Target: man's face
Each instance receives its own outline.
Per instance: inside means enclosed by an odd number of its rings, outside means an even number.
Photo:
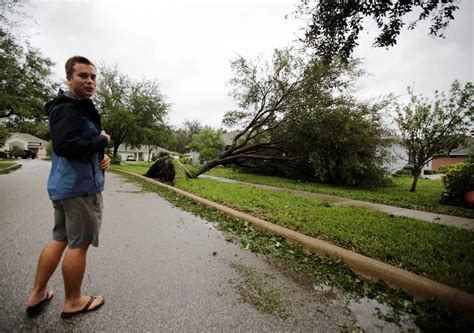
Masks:
[[[80,99],[87,99],[92,97],[95,91],[96,87],[96,70],[94,66],[80,63],[76,63],[73,67],[73,71],[72,75],[68,79],[69,87],[71,92],[76,95]]]

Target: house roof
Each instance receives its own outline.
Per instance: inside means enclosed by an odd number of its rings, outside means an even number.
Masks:
[[[118,146],[118,152],[123,153],[148,153],[149,149],[149,145],[141,145],[137,147],[132,148],[130,145],[122,144]],[[152,150],[152,152],[159,152],[164,151],[169,153],[173,153],[173,152],[164,148],[158,146],[154,146]]]
[[[469,137],[467,140],[466,145],[463,146],[450,152],[449,156],[468,156],[474,148],[474,137]]]
[[[222,138],[226,146],[227,145],[231,145],[234,138],[240,131],[237,130],[235,131],[224,133],[222,134]]]
[[[18,137],[28,142],[29,143],[39,143],[42,145],[46,146],[48,143],[48,142],[44,140],[32,135],[27,133],[13,132],[10,134],[10,138],[14,136]]]

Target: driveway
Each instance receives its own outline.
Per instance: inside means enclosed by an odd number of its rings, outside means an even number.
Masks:
[[[50,163],[36,160],[26,160],[20,170],[0,176],[0,298],[0,332],[41,331],[73,331],[140,332],[149,331],[172,332],[217,331],[242,331],[251,332],[272,331],[339,332],[342,327],[358,325],[369,331],[375,330],[375,325],[383,325],[385,333],[398,331],[397,327],[379,321],[372,316],[373,307],[353,304],[351,314],[345,301],[347,295],[335,290],[311,285],[301,285],[278,269],[268,258],[241,249],[238,244],[226,241],[225,236],[210,223],[175,207],[154,193],[141,193],[136,185],[127,182],[117,174],[107,173],[104,197],[105,210],[99,248],[89,250],[88,264],[82,291],[87,294],[103,294],[106,300],[105,306],[97,312],[66,321],[59,318],[64,297],[60,267],[56,272],[49,284],[56,294],[44,313],[33,319],[25,318],[24,307],[28,293],[32,285],[38,256],[42,248],[51,238],[53,211],[46,192],[46,184]],[[281,312],[265,313],[246,302],[246,296],[255,292],[255,284],[275,295]]]

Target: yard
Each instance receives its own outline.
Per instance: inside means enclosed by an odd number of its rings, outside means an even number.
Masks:
[[[340,206],[314,199],[298,197],[289,193],[274,192],[237,184],[231,184],[205,179],[188,180],[181,175],[177,177],[176,186],[182,189],[281,225],[330,242],[340,246],[413,272],[469,292],[474,292],[474,232],[402,217],[394,217],[387,214],[354,207]],[[148,169],[148,165],[135,163],[113,167],[142,174]],[[359,191],[326,187],[320,187],[327,191],[334,190],[329,194],[350,193],[363,193],[366,197],[370,194],[369,190]],[[257,177],[268,183],[286,185],[284,180],[267,177]],[[396,196],[396,190],[385,192],[386,197]],[[292,184],[300,190],[302,185],[306,190],[310,184]],[[424,186],[432,192],[436,192],[437,186]],[[224,175],[221,169],[214,169],[214,174]],[[440,184],[438,180],[426,184]]]
[[[8,162],[0,161],[0,170],[3,169],[8,168],[17,164],[18,163],[12,162]]]
[[[444,189],[443,182],[439,179],[420,179],[418,183],[417,189],[414,193],[409,191],[412,179],[409,177],[393,177],[393,186],[366,189],[343,187],[323,184],[300,182],[283,178],[241,173],[228,168],[217,167],[207,172],[206,175],[210,175],[243,181],[252,183],[269,185],[317,193],[334,195],[359,200],[391,205],[398,207],[414,209],[443,214],[465,217],[474,218],[474,209],[445,205],[440,203],[441,194]],[[121,166],[113,166],[117,168],[125,168],[130,171],[140,174],[144,174],[149,168],[151,163],[143,162],[138,163],[126,163]]]

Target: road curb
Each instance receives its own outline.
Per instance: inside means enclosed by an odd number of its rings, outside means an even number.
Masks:
[[[5,168],[0,169],[0,174],[5,174],[18,169],[22,167],[22,165],[23,164],[19,163],[18,164]]]
[[[419,299],[435,298],[442,303],[451,307],[457,311],[469,321],[474,322],[474,295],[390,265],[331,244],[255,217],[174,187],[137,174],[121,170],[113,170],[121,173],[128,174],[142,179],[159,186],[175,192],[201,204],[214,208],[229,215],[249,222],[258,230],[282,236],[290,243],[300,243],[305,249],[322,256],[328,256],[334,259],[342,261],[357,273],[367,278],[376,280],[381,279],[391,287],[397,289],[401,289]]]

